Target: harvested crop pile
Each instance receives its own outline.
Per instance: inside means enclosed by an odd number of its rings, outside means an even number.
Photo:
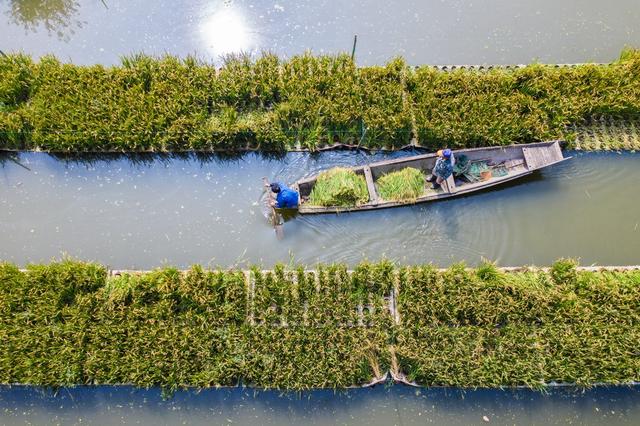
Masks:
[[[349,207],[368,202],[369,197],[368,191],[365,179],[362,175],[357,175],[353,170],[337,167],[324,172],[319,175],[310,195],[309,204],[321,206],[334,206]]]
[[[379,178],[377,182],[377,187],[379,195],[386,200],[401,201],[409,201],[414,200],[424,194],[425,176],[419,169],[408,167],[401,170],[389,173]]]

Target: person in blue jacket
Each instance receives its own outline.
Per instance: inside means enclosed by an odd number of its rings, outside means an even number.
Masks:
[[[428,182],[432,182],[432,189],[438,189],[444,181],[446,181],[448,177],[452,175],[455,163],[455,159],[452,150],[447,149],[437,151],[437,159],[431,175],[427,180]]]
[[[299,197],[298,192],[289,188],[281,182],[270,183],[270,188],[272,192],[276,194],[276,198],[274,207],[279,208],[287,208],[292,209],[298,207]]]

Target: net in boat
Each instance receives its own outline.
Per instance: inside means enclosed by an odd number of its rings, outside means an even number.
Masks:
[[[481,174],[486,171],[491,170],[491,176],[498,177],[506,176],[508,173],[508,169],[503,164],[492,166],[489,165],[489,161],[485,160],[478,160],[470,161],[466,155],[462,154],[456,157],[456,162],[454,166],[454,177],[463,177],[470,182],[477,182],[481,180]]]

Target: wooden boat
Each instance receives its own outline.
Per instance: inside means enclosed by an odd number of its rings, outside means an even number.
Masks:
[[[454,157],[458,160],[466,156],[469,163],[482,162],[494,170],[499,167],[502,172],[500,176],[491,176],[490,172],[484,175],[485,180],[472,181],[451,177],[437,190],[432,190],[427,182],[424,194],[415,200],[405,202],[384,200],[377,194],[376,183],[377,179],[388,173],[408,167],[416,168],[429,175],[438,156],[434,153],[407,157],[379,162],[351,169],[358,174],[365,176],[369,194],[369,202],[360,205],[349,207],[334,207],[317,206],[308,204],[309,196],[318,176],[300,180],[293,185],[300,195],[299,214],[310,214],[333,213],[380,209],[439,200],[467,194],[495,186],[530,174],[537,170],[567,160],[563,155],[558,141],[545,142],[494,147],[454,150]]]

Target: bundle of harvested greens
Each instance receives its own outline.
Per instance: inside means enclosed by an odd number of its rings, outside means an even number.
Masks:
[[[353,170],[337,167],[320,174],[311,192],[308,204],[322,206],[339,206],[346,207],[359,205],[368,201],[369,195],[365,179],[362,175],[356,174]]]
[[[377,182],[377,187],[379,195],[385,200],[404,201],[409,201],[414,200],[423,195],[425,186],[425,176],[419,169],[408,167],[401,170],[389,173],[379,178]]]

